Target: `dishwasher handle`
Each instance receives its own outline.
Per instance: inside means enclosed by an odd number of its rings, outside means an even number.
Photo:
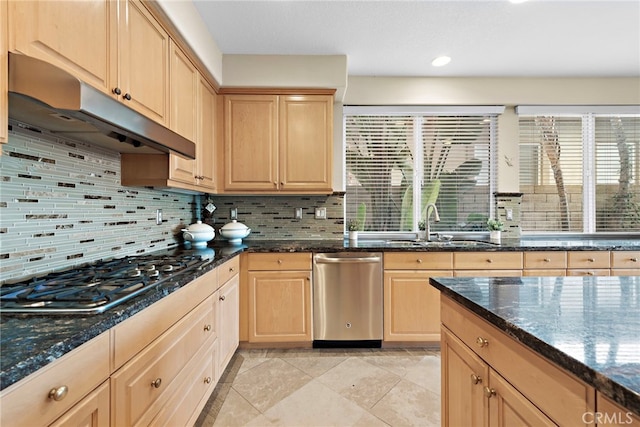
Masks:
[[[330,255],[316,255],[314,258],[314,262],[318,264],[325,263],[327,264],[332,263],[340,264],[347,263],[378,263],[382,262],[382,257],[379,255],[357,256],[353,257],[343,257],[337,256],[333,257]]]

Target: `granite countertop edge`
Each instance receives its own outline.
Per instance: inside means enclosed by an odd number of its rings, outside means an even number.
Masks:
[[[512,323],[470,300],[450,288],[439,283],[437,278],[430,278],[430,284],[440,291],[445,295],[471,311],[507,335],[558,366],[571,373],[609,398],[640,416],[640,395],[613,380],[609,377],[597,371],[537,337],[526,330]]]

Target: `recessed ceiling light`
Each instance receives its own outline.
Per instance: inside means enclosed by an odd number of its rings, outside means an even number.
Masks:
[[[440,67],[448,64],[451,60],[452,59],[448,56],[440,56],[433,59],[433,60],[431,64],[435,67]]]

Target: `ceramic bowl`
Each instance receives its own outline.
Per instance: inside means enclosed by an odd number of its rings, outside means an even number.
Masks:
[[[196,223],[192,224],[187,228],[182,230],[185,241],[190,242],[196,248],[204,248],[207,246],[207,242],[213,239],[215,235],[215,230],[210,226],[201,222],[203,221],[197,221]]]
[[[236,220],[232,220],[231,222],[224,225],[220,230],[220,235],[226,239],[232,244],[240,244],[243,238],[247,237],[250,233],[251,229]]]

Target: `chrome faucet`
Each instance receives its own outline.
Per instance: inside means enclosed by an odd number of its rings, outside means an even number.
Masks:
[[[434,217],[434,221],[439,223],[440,219],[439,214],[437,208],[434,203],[430,203],[425,206],[426,212],[426,218],[425,223],[426,227],[426,241],[431,241],[430,224],[430,213],[429,208],[432,207],[433,209]]]

